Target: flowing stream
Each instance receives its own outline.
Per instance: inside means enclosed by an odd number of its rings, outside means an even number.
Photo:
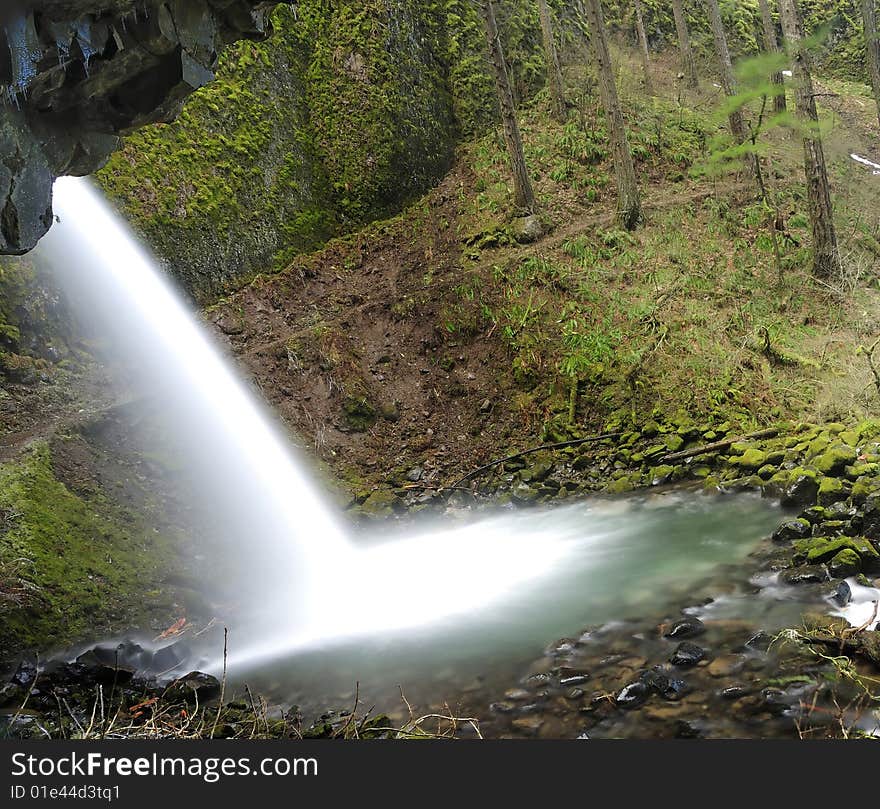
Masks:
[[[109,341],[115,361],[127,368],[136,385],[161,402],[163,431],[184,460],[185,471],[213,519],[203,543],[226,563],[225,591],[237,593],[236,609],[229,616],[228,674],[235,680],[247,680],[293,698],[344,698],[357,680],[379,700],[399,684],[419,684],[433,695],[463,689],[471,678],[507,677],[556,638],[582,632],[584,627],[657,614],[686,602],[698,609],[724,586],[725,569],[741,563],[779,521],[779,510],[756,496],[716,497],[677,492],[609,500],[604,498],[555,508],[445,517],[353,538],[314,484],[315,474],[221,352],[150,255],[87,180],[64,178],[54,188],[58,221],[37,251],[52,266],[70,299]],[[767,603],[785,603],[785,596],[762,603],[747,586],[716,604],[782,627],[789,614],[769,615]],[[218,674],[225,662],[216,643],[198,663]]]

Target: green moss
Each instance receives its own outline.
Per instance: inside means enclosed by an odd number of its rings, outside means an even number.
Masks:
[[[862,537],[819,537],[802,540],[795,543],[796,557],[809,564],[817,564],[829,561],[844,549],[849,549],[858,555],[862,563],[869,565],[876,563],[880,556],[868,540]]]
[[[818,504],[821,506],[827,506],[839,501],[847,499],[848,493],[847,488],[840,479],[831,477],[826,477],[821,480],[818,492]]]
[[[853,464],[857,459],[858,455],[854,448],[845,444],[838,443],[823,451],[812,462],[813,466],[820,472],[827,475],[831,475],[840,474],[844,472],[846,466]]]
[[[138,626],[138,616],[146,613],[156,600],[143,596],[144,582],[156,582],[171,570],[174,556],[168,539],[153,531],[150,526],[96,494],[87,499],[69,490],[53,473],[49,446],[40,443],[23,459],[0,470],[0,568],[3,572],[0,588],[19,592],[20,597],[0,610],[0,660],[26,649],[42,650],[80,640],[97,631],[121,625]]]
[[[731,464],[741,469],[751,471],[760,469],[766,462],[767,457],[766,453],[756,448],[749,448],[740,457],[734,457],[729,460]]]

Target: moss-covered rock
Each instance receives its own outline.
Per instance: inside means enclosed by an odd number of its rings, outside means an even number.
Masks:
[[[754,471],[765,465],[767,457],[765,452],[753,447],[749,447],[739,456],[730,458],[730,464],[744,471]]]
[[[402,506],[402,503],[395,493],[389,489],[378,489],[370,494],[360,507],[360,512],[371,517],[382,518],[389,517]]]
[[[820,484],[816,471],[799,467],[789,471],[784,482],[781,486],[781,494],[780,499],[783,506],[805,506],[815,504]]]
[[[824,450],[813,459],[812,466],[821,473],[827,475],[835,475],[842,474],[847,466],[851,465],[857,460],[858,454],[854,447],[841,443],[836,443]]]
[[[346,397],[342,405],[342,419],[346,428],[353,432],[365,432],[378,421],[379,413],[366,397],[354,395]]]
[[[847,486],[841,479],[832,477],[824,477],[820,484],[817,497],[819,506],[827,506],[845,499],[849,496],[849,491]]]
[[[832,575],[838,578],[843,578],[857,574],[861,569],[861,558],[852,548],[844,548],[832,557],[829,563],[829,568]]]
[[[859,558],[863,569],[873,569],[880,560],[880,555],[870,542],[865,537],[853,537],[840,536],[836,537],[818,537],[795,542],[796,557],[804,561],[808,564],[818,564],[827,562],[840,552],[846,549],[852,550]]]

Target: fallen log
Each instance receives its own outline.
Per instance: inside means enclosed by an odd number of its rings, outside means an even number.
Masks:
[[[442,487],[445,490],[453,490],[477,476],[501,464],[544,450],[550,451],[573,447],[603,440],[621,437],[623,432],[606,433],[575,440],[540,445],[493,461],[475,469],[449,486]]]
[[[735,443],[742,441],[776,437],[780,433],[780,428],[770,428],[747,434],[718,441],[695,448],[666,455],[659,460],[662,462],[677,461],[706,454],[714,453],[728,448]]]

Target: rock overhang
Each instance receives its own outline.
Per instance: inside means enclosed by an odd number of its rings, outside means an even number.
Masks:
[[[0,9],[0,254],[21,254],[31,250],[52,225],[52,186],[57,176],[90,174],[100,168],[119,144],[120,136],[146,124],[174,120],[187,96],[212,79],[221,50],[235,40],[263,38],[269,31],[269,12],[279,3],[260,0],[27,0],[13,2]]]

